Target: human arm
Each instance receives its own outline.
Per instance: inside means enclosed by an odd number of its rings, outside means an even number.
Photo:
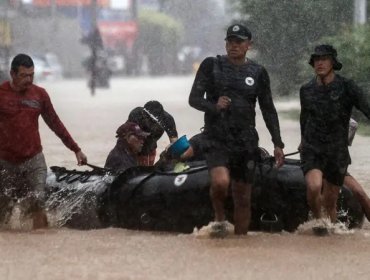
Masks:
[[[44,92],[43,97],[43,105],[41,115],[45,122],[52,131],[60,138],[64,145],[75,153],[76,158],[79,165],[86,164],[87,162],[87,158],[73,139],[67,130],[64,125],[55,111],[50,99],[46,92]]]
[[[284,144],[281,139],[280,133],[280,129],[278,117],[273,101],[270,86],[270,82],[269,77],[267,71],[263,68],[259,77],[258,84],[258,100],[261,111],[266,125],[272,137],[272,141],[274,145],[274,147],[278,147],[282,149],[284,148]]]
[[[189,105],[194,108],[201,111],[205,112],[216,113],[218,112],[216,104],[205,98],[205,93],[211,91],[212,91],[213,83],[212,71],[213,71],[214,58],[208,57],[201,64],[197,72],[189,97]]]
[[[274,149],[275,164],[277,168],[280,168],[284,163],[284,154],[283,149],[277,146]]]
[[[347,83],[347,87],[352,100],[355,107],[360,111],[369,119],[370,119],[370,108],[369,101],[367,97],[363,91],[359,86],[357,86],[353,80],[348,80]]]
[[[78,166],[79,165],[83,165],[87,164],[87,158],[85,154],[80,150],[81,151],[79,151],[75,153],[77,161]]]
[[[308,115],[307,106],[305,105],[303,91],[301,87],[300,92],[300,105],[301,109],[300,116],[300,125],[301,137],[301,141],[298,147],[299,152],[300,151],[302,147],[303,138],[306,125],[308,119]]]
[[[195,155],[194,150],[192,146],[188,146],[190,147],[182,154],[181,153],[180,160],[182,160],[183,161],[191,159],[194,155]]]
[[[231,99],[227,96],[220,96],[217,101],[216,106],[217,111],[227,110],[230,107],[231,103]]]
[[[171,144],[172,143],[175,142],[178,138],[178,134],[175,121],[173,117],[168,113],[166,112],[164,113],[163,128],[168,136]]]
[[[358,127],[358,122],[356,121],[352,118],[350,118],[349,124],[348,141],[348,146],[351,146],[356,132]]]

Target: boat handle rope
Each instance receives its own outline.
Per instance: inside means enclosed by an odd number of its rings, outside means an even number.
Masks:
[[[69,178],[72,174],[70,173],[65,173],[61,174],[56,174],[56,181],[59,182],[60,182]]]
[[[296,151],[296,152],[289,153],[284,155],[286,157],[298,154],[299,152],[300,154],[300,151]]]
[[[298,154],[299,153],[301,152],[299,151],[295,151],[297,152],[293,152],[285,154],[284,153],[284,158],[287,157]],[[275,156],[270,156],[269,159],[273,161],[275,158]]]
[[[83,183],[87,182],[90,177],[96,175],[100,175],[105,174],[110,172],[110,169],[108,169],[100,167],[90,164],[85,164],[94,169],[91,171],[85,171],[69,170],[63,167],[59,167],[55,166],[51,167],[51,169],[55,174],[57,183],[58,182],[64,181],[70,184],[78,180],[79,182]]]
[[[260,221],[263,222],[272,223],[276,223],[278,222],[278,218],[276,214],[272,214],[271,216],[271,214],[263,213],[260,217]],[[272,216],[274,218],[273,220],[267,219],[266,220],[266,216],[270,216],[268,217]]]
[[[92,168],[94,172],[95,170],[97,171],[106,172],[110,172],[111,170],[112,169],[100,167],[92,164],[86,163],[86,165]]]

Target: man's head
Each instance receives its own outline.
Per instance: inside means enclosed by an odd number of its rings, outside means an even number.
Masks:
[[[226,43],[226,50],[228,57],[229,57],[233,59],[244,59],[247,52],[251,44],[252,35],[248,28],[243,25],[239,24],[235,24],[228,27],[227,32],[225,39]]]
[[[163,117],[164,113],[164,109],[161,103],[155,100],[151,100],[153,101],[148,101],[144,106],[144,110],[148,117],[154,121],[154,122],[159,123]]]
[[[309,62],[310,65],[314,68],[317,75],[320,76],[325,76],[335,70],[341,70],[342,66],[342,65],[337,59],[337,53],[336,49],[332,46],[331,45],[323,44],[324,45],[319,45],[315,47],[314,52],[311,56]]]
[[[116,137],[122,139],[124,139],[128,145],[128,147],[131,151],[135,153],[135,154],[140,152],[143,146],[144,141],[146,137],[151,134],[142,130],[136,123],[130,122],[126,122],[117,129],[116,133]]]
[[[25,91],[32,85],[34,76],[34,65],[33,61],[31,57],[25,54],[17,54],[13,59],[11,63],[11,68],[10,73],[12,80],[12,84],[15,90],[20,92],[24,92]]]

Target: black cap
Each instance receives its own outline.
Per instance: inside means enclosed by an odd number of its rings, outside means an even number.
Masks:
[[[341,64],[337,59],[337,53],[336,49],[332,46],[331,45],[323,44],[324,45],[319,45],[315,47],[314,52],[311,56],[309,62],[309,63],[313,68],[314,64],[314,58],[322,56],[331,56],[333,60],[333,69],[336,70],[341,70],[342,66],[342,62]]]
[[[236,37],[243,40],[251,40],[252,36],[252,35],[249,29],[243,25],[239,24],[235,24],[228,27],[226,36],[225,40],[226,40],[232,37]]]

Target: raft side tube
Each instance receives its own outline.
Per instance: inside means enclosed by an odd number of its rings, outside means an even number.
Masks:
[[[95,175],[88,178],[82,176],[82,180],[57,182],[55,173],[48,176],[49,188],[55,197],[58,194],[62,196],[70,193],[87,192],[91,191],[95,201],[89,204],[93,209],[89,208],[79,212],[80,217],[73,217],[70,225],[75,226],[77,222],[89,227],[89,219],[83,220],[84,216],[97,217],[101,227],[112,226],[144,230],[154,230],[184,232],[188,233],[193,231],[194,227],[200,227],[207,224],[213,220],[213,210],[209,194],[210,181],[207,167],[204,161],[189,165],[188,169],[177,174],[171,170],[158,170],[153,167],[133,167],[118,175],[111,177],[111,181],[106,181],[107,175]],[[286,160],[284,165],[279,169],[274,168],[271,161],[261,163],[257,166],[254,186],[252,192],[252,209],[251,230],[278,231],[284,230],[293,231],[302,223],[307,221],[309,209],[306,200],[306,187],[299,160]],[[337,212],[345,214],[341,216],[352,227],[361,227],[364,215],[358,202],[349,189],[341,191]],[[230,194],[225,205],[226,215],[232,223],[233,211],[232,199]]]

